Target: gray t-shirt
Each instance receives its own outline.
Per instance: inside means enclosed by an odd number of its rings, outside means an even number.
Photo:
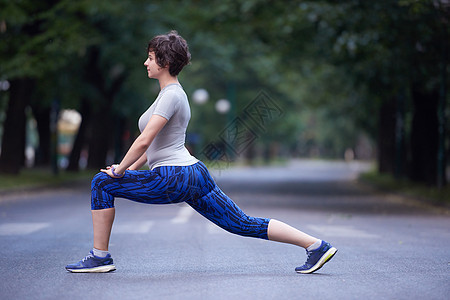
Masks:
[[[190,108],[187,96],[180,84],[169,84],[161,90],[157,98],[147,111],[143,113],[139,120],[138,125],[141,132],[144,130],[152,115],[159,115],[167,119],[168,121],[155,138],[146,152],[149,168],[153,169],[160,166],[189,166],[199,161],[189,153],[185,146],[185,139],[187,126],[191,116],[190,112]]]

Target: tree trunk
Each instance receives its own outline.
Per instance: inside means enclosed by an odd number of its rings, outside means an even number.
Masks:
[[[2,149],[0,157],[0,172],[12,174],[18,174],[24,163],[25,154],[24,156],[26,137],[26,122],[25,107],[29,104],[31,96],[30,96],[33,86],[33,81],[30,79],[24,78],[22,79],[16,79],[11,81],[10,94],[6,115],[6,120],[4,121],[3,128]]]
[[[67,170],[75,172],[79,171],[79,162],[82,150],[86,143],[86,138],[90,120],[90,108],[88,100],[83,97],[80,112],[82,119],[69,157],[69,162]]]
[[[412,90],[412,98],[414,106],[414,111],[412,123],[411,142],[411,154],[410,179],[432,185],[436,184],[437,180],[438,125],[437,111],[438,99],[438,91],[426,92],[416,85]]]
[[[91,169],[95,169],[104,168],[106,163],[107,154],[111,143],[114,137],[114,132],[112,129],[112,121],[111,112],[108,110],[101,110],[101,111],[94,113],[92,117],[91,126],[89,145],[88,168]]]
[[[390,99],[383,103],[379,111],[378,138],[378,169],[380,173],[389,173],[393,174],[395,170],[395,147],[396,141],[395,137],[396,127],[396,99]]]
[[[395,149],[395,167],[394,176],[398,179],[404,177],[406,173],[405,168],[407,155],[406,144],[405,116],[406,112],[406,99],[405,92],[403,91],[398,94],[396,104],[396,114]]]
[[[127,73],[123,71],[111,77],[105,77],[109,73],[105,72],[105,68],[100,65],[100,49],[94,46],[90,52],[87,66],[85,70],[86,74],[85,78],[97,91],[98,98],[91,102],[94,104],[92,108],[92,118],[90,122],[89,154],[88,159],[88,168],[96,169],[105,167],[108,151],[114,140],[114,120],[112,114],[113,103],[117,94],[120,90],[126,78]]]
[[[35,165],[42,166],[48,166],[50,163],[51,143],[50,126],[50,117],[51,109],[49,106],[48,108],[32,107],[33,113],[35,119],[37,124],[37,128],[39,139],[39,145],[36,153],[35,160]]]

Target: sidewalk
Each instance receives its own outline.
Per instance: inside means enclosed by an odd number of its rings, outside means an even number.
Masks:
[[[90,182],[93,175],[89,172],[77,173],[62,173],[58,175],[53,175],[46,170],[41,171],[35,170],[26,170],[17,176],[5,175],[0,175],[0,203],[4,197],[14,195],[23,195],[45,191],[56,190],[67,188],[75,188],[90,187]]]

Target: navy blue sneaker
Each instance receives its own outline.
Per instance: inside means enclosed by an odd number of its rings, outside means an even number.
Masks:
[[[305,274],[312,273],[318,270],[336,254],[337,249],[333,247],[328,243],[322,240],[320,247],[318,249],[310,251],[306,251],[308,256],[305,264],[295,269],[295,272]]]
[[[108,272],[112,271],[116,269],[113,264],[113,260],[110,254],[103,258],[94,256],[92,249],[89,254],[79,262],[74,264],[70,264],[65,267],[67,271],[74,272],[86,273],[90,272],[101,273]]]

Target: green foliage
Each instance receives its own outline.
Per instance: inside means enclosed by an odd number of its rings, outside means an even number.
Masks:
[[[54,72],[64,65],[71,56],[81,55],[88,46],[96,42],[98,38],[92,28],[86,27],[82,19],[78,18],[79,15],[87,15],[87,1],[60,1],[56,6],[46,1],[25,1],[2,1],[2,7],[0,15],[3,25],[1,34],[2,40],[0,47],[0,71],[3,76],[9,79],[24,77],[33,78],[44,78],[49,72]]]
[[[12,1],[0,0],[0,78],[32,77],[38,80],[35,101],[47,105],[55,98],[61,99],[63,107],[78,108],[82,98],[89,98],[93,107],[104,101],[111,101],[115,115],[135,122],[138,115],[150,105],[159,88],[147,78],[143,64],[147,41],[154,35],[176,29],[189,43],[193,61],[181,74],[180,79],[189,96],[197,88],[206,88],[210,95],[210,101],[201,107],[192,102],[192,121],[188,131],[202,134],[204,144],[213,141],[234,115],[238,115],[264,89],[284,110],[283,118],[274,122],[269,130],[259,137],[258,144],[267,145],[274,141],[285,144],[288,148],[321,149],[322,155],[341,157],[344,149],[355,147],[356,137],[362,132],[375,139],[377,132],[376,113],[381,103],[396,95],[412,82],[420,81],[430,89],[440,82],[438,70],[445,11],[439,2],[422,0],[382,1],[315,1],[229,0],[215,1],[197,0],[175,1],[91,1],[87,0],[73,1]],[[215,100],[230,97],[230,85],[236,89],[234,114],[227,117],[218,114],[214,108]],[[118,87],[113,99],[105,98],[105,91]],[[93,69],[99,74],[86,72]],[[307,154],[311,151],[306,150],[299,153]],[[99,55],[93,59],[94,51]],[[101,76],[102,82],[95,82]]]

